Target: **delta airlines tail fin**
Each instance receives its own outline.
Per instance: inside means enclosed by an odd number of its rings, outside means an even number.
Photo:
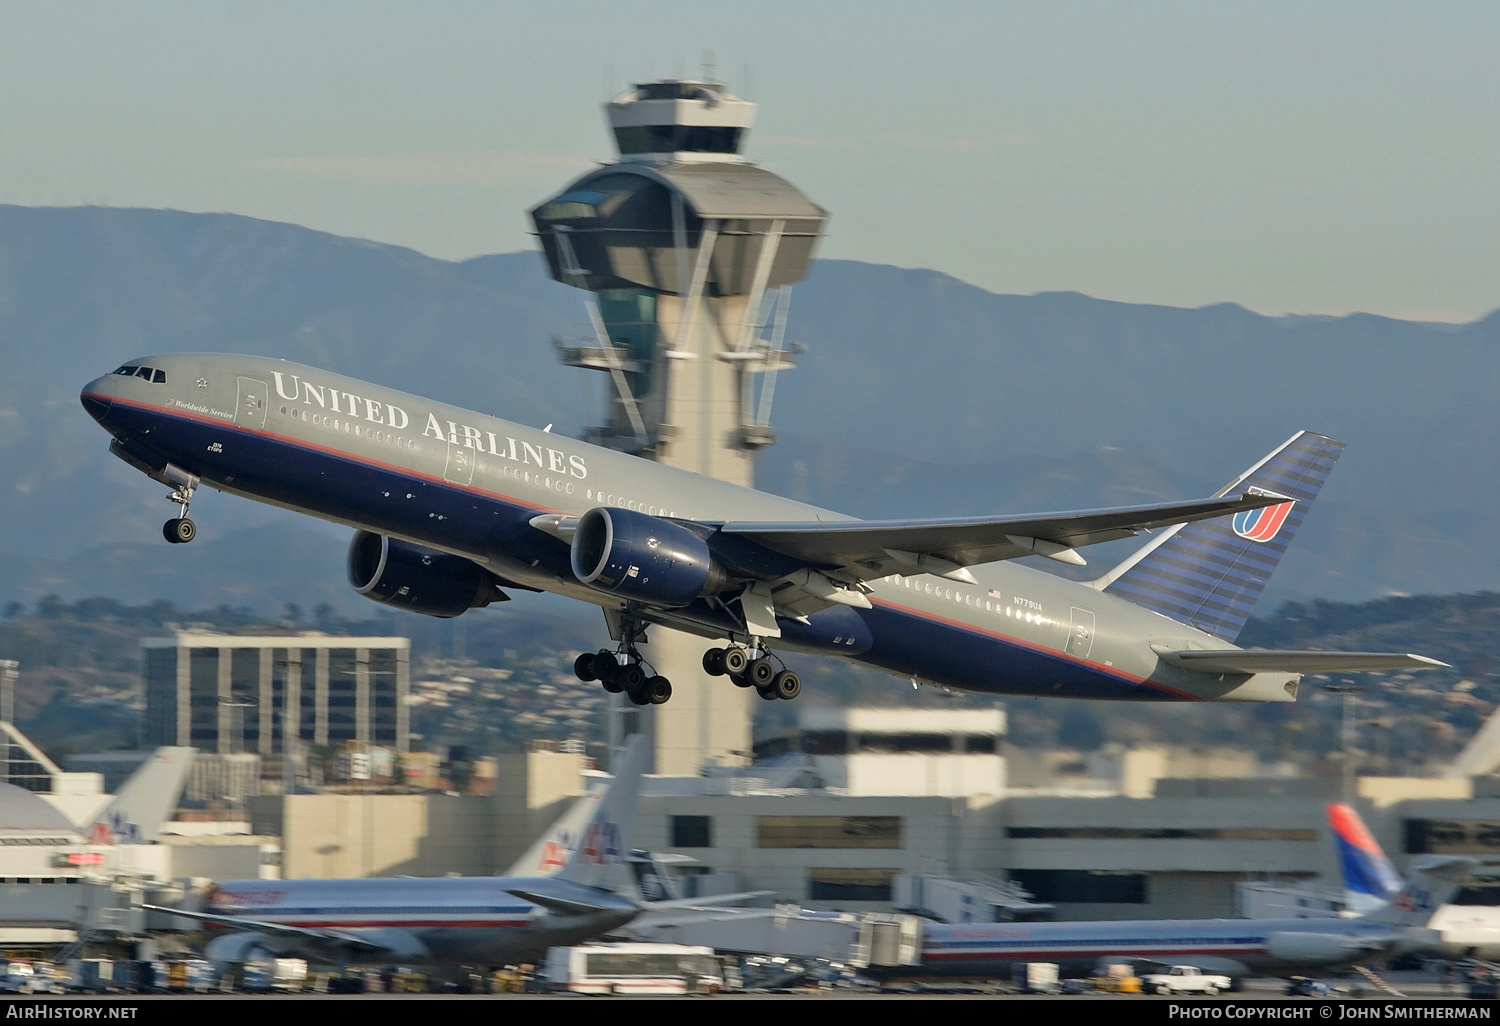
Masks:
[[[1403,882],[1353,807],[1342,802],[1327,805],[1327,815],[1334,837],[1344,884],[1344,905],[1351,912],[1363,916],[1395,901],[1403,889]]]
[[[1233,643],[1341,452],[1343,443],[1302,430],[1218,492],[1216,496],[1245,493],[1284,498],[1285,502],[1214,519],[1198,521],[1168,528],[1097,581],[1094,586]]]
[[[1413,860],[1405,880],[1401,880],[1355,809],[1345,803],[1334,803],[1327,806],[1328,820],[1333,831],[1345,888],[1345,904],[1350,911],[1367,920],[1401,926],[1425,926],[1438,908],[1455,894],[1474,870],[1482,865],[1480,860],[1464,856],[1426,855]]]
[[[154,842],[159,837],[162,825],[176,808],[197,750],[191,747],[161,747],[154,752],[121,787],[117,794],[85,831],[91,844],[137,844]]]
[[[505,876],[525,878],[552,877],[627,893],[631,888],[626,865],[634,835],[640,780],[650,755],[648,740],[644,735],[635,735],[627,742],[609,785],[580,797],[513,865]]]

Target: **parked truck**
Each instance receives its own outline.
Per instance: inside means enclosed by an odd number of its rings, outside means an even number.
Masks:
[[[1211,995],[1231,989],[1231,980],[1227,976],[1203,973],[1198,967],[1186,965],[1175,965],[1160,973],[1147,974],[1141,978],[1142,989],[1149,993],[1164,995],[1193,993]]]

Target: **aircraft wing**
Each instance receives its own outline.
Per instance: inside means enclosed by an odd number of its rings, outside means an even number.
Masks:
[[[719,529],[725,536],[734,536],[821,569],[848,568],[865,580],[894,573],[955,574],[964,567],[1036,554],[1079,565],[1085,561],[1074,551],[1079,547],[1128,537],[1143,531],[1227,515],[1286,501],[1278,497],[1247,494],[1161,504],[1033,515],[874,521],[826,521],[781,523],[729,522]]]
[[[1166,663],[1186,669],[1215,673],[1289,672],[1306,674],[1440,668],[1450,664],[1416,654],[1285,650],[1173,650],[1152,646]]]
[[[215,914],[144,903],[136,903],[135,907],[220,926],[274,936],[303,939],[320,943],[345,945],[370,951],[383,951],[389,949],[384,945],[371,942],[355,935],[334,930],[304,927],[258,920],[252,918]]]

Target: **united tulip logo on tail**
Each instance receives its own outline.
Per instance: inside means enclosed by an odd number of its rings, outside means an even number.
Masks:
[[[1235,515],[1232,521],[1233,532],[1238,536],[1257,543],[1266,543],[1275,538],[1295,504],[1295,500],[1289,500],[1284,503],[1241,512]],[[1280,498],[1288,497],[1263,489],[1253,487],[1247,490],[1249,494]]]

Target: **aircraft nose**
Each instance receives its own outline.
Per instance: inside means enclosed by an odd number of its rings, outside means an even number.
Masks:
[[[107,378],[99,378],[85,386],[80,395],[80,400],[83,407],[93,419],[102,424],[112,409],[112,403],[103,386],[107,383]]]

